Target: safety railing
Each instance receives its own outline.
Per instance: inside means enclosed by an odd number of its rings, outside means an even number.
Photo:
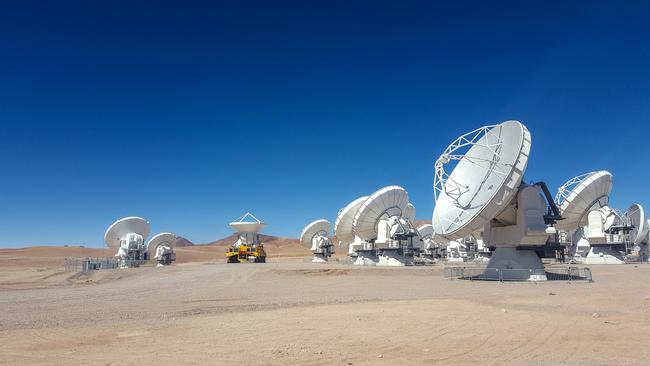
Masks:
[[[582,281],[593,282],[591,270],[587,267],[551,267],[544,269],[506,269],[490,268],[473,266],[469,267],[457,266],[450,266],[443,269],[443,274],[444,278],[451,279],[477,280],[506,282],[507,281]]]
[[[82,258],[64,258],[64,268],[66,272],[87,272],[97,270],[115,269],[117,268],[124,267],[131,268],[140,266],[150,262],[146,260],[122,260],[115,258],[105,258],[86,257]]]

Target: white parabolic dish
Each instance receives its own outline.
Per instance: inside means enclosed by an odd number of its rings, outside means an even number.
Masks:
[[[236,232],[245,233],[256,233],[262,230],[266,225],[266,223],[241,222],[232,222],[228,225],[236,231]]]
[[[432,219],[432,223],[435,233],[448,239],[452,240],[464,237],[474,232],[482,230],[484,225],[502,212],[516,195],[527,165],[531,144],[531,135],[527,128],[518,121],[507,121],[497,125],[483,127],[460,137],[451,144],[435,163],[434,191],[436,196],[436,202]],[[444,166],[453,160],[459,161],[450,175],[445,172]],[[464,155],[460,150],[471,146]]]
[[[358,210],[368,197],[369,196],[363,196],[353,201],[339,211],[334,227],[334,234],[339,241],[346,243],[350,243],[354,241],[354,234],[352,224],[355,216]]]
[[[150,231],[150,224],[144,219],[140,217],[127,217],[116,221],[111,225],[105,233],[104,239],[109,248],[117,249],[120,248],[120,239],[130,233],[135,233],[141,235],[145,241]]]
[[[410,203],[409,203],[404,216],[408,221],[412,223],[415,219],[416,215],[416,210],[414,206]]]
[[[648,230],[649,230],[644,211],[642,206],[638,204],[632,204],[627,211],[627,216],[629,220],[629,224],[634,227],[630,232],[630,237],[634,244],[643,244],[647,240]]]
[[[430,238],[434,238],[434,233],[433,226],[430,224],[425,224],[417,228],[419,235],[422,239]]]
[[[402,216],[406,214],[409,202],[408,198],[408,194],[405,189],[399,186],[388,186],[377,191],[367,198],[355,215],[352,226],[355,234],[362,239],[369,240],[376,238],[378,233],[377,227],[380,220],[386,218],[393,216]]]
[[[147,250],[150,258],[155,258],[157,248],[161,245],[166,245],[173,249],[175,243],[177,239],[177,236],[171,233],[159,233],[150,239],[147,245]]]
[[[330,228],[330,224],[328,220],[321,219],[313,222],[306,226],[303,230],[300,237],[300,244],[304,246],[311,247],[312,245],[312,240],[315,236],[320,235],[327,237],[329,234]]]
[[[588,212],[593,209],[597,209],[608,205],[609,197],[612,187],[612,174],[604,170],[583,174],[568,181],[558,189],[555,200],[563,219],[557,222],[555,228],[563,230],[573,230],[587,225]]]
[[[267,224],[262,222],[249,212],[240,217],[237,221],[229,223],[230,227],[237,232],[242,233],[257,233],[263,229]],[[243,221],[248,217],[254,221]]]

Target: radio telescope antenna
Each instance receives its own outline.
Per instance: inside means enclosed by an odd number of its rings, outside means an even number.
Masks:
[[[303,230],[301,234],[300,241],[301,245],[310,247],[314,255],[312,262],[324,263],[328,261],[328,259],[334,252],[334,246],[329,238],[330,224],[328,220],[321,219],[323,220],[317,220],[307,225]]]
[[[229,226],[239,233],[257,233],[263,229],[267,224],[257,219],[252,213],[248,212],[229,224]]]
[[[555,224],[557,229],[566,231],[575,230],[573,237],[585,243],[589,242],[589,249],[581,252],[586,253],[584,264],[624,264],[624,255],[615,249],[615,243],[609,243],[607,233],[620,219],[617,211],[609,207],[609,195],[612,189],[612,174],[605,170],[601,170],[580,175],[571,179],[559,188],[555,198],[557,204],[564,219]]]
[[[405,212],[404,216],[409,222],[413,223],[415,220],[416,214],[416,210],[413,204],[409,203]]]
[[[266,253],[258,232],[268,225],[260,220],[251,213],[249,211],[228,225],[238,234],[238,240],[227,250],[226,255],[228,263],[237,263],[251,261],[258,263],[265,263],[266,259]]]
[[[372,257],[375,253],[371,253],[372,245],[354,234],[352,223],[358,210],[369,196],[362,196],[351,202],[339,211],[334,226],[334,234],[338,240],[339,246],[348,245],[348,254],[353,260],[353,264],[375,264],[377,260]]]
[[[640,204],[632,204],[628,209],[626,215],[629,221],[627,224],[633,227],[630,233],[630,238],[634,244],[640,245],[641,244],[649,244],[650,242],[649,234],[650,230],[649,224],[643,208]]]
[[[404,266],[413,260],[413,238],[417,236],[417,232],[413,227],[411,222],[407,219],[407,215],[416,213],[414,207],[409,208],[408,192],[400,186],[387,186],[377,191],[367,198],[356,213],[352,226],[356,236],[374,244],[379,259],[377,265],[396,266]]]
[[[603,170],[580,175],[571,179],[559,188],[555,197],[555,201],[559,208],[563,218],[564,219],[555,224],[557,229],[564,230],[571,230],[588,225],[588,215],[590,211],[598,210],[605,207],[609,208],[609,195],[612,189],[612,174]]]
[[[381,189],[372,194],[361,206],[357,212],[353,221],[353,229],[355,234],[363,239],[369,240],[377,238],[379,222],[382,218],[399,217],[405,215],[408,207],[408,193],[402,187],[396,186],[389,186]]]
[[[630,239],[635,246],[638,246],[640,258],[642,262],[650,261],[650,222],[645,215],[643,207],[639,204],[632,204],[628,209],[625,215],[626,217],[626,224],[630,229],[629,233]]]
[[[144,261],[146,249],[144,243],[150,231],[150,223],[141,217],[127,217],[118,220],[111,225],[104,234],[104,239],[108,247],[117,251],[115,255],[118,259],[121,268],[126,268],[138,265],[140,261]]]
[[[461,136],[452,142],[435,163],[434,192],[436,201],[432,222],[435,233],[449,240],[460,239],[483,229],[485,243],[497,247],[482,277],[487,278],[498,272],[512,279],[533,280],[546,280],[546,275],[541,260],[534,250],[522,250],[534,246],[545,245],[547,238],[545,216],[547,205],[542,196],[549,197],[545,184],[526,185],[521,183],[528,161],[532,140],[529,130],[518,121],[507,121],[500,124],[482,127]],[[450,163],[453,170],[449,173]]]
[[[335,235],[341,244],[348,244],[353,242],[355,238],[352,226],[352,223],[358,210],[368,197],[369,196],[363,196],[351,202],[339,211],[334,227],[334,231]]]
[[[504,210],[516,195],[527,165],[531,143],[531,136],[526,127],[516,121],[509,121],[498,125],[486,126],[460,136],[445,150],[435,163],[434,192],[436,203],[432,223],[437,233],[451,240],[462,238],[476,231],[480,231],[486,223]],[[447,173],[447,164],[457,162],[451,174]],[[461,152],[469,147],[465,154]]]
[[[432,262],[436,259],[442,257],[442,250],[441,242],[440,238],[435,235],[433,227],[431,224],[426,224],[418,227],[417,229],[422,245],[422,256],[425,261]]]
[[[174,252],[174,245],[177,239],[177,236],[171,233],[164,232],[156,235],[150,239],[147,245],[147,250],[149,257],[158,261],[158,267],[169,265],[177,258]]]

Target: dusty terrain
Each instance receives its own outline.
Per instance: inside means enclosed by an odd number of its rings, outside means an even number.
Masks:
[[[384,365],[407,364],[464,365],[647,365],[650,353],[647,341],[650,337],[650,265],[592,266],[594,283],[492,283],[442,279],[442,266],[398,268],[358,268],[343,263],[311,264],[306,257],[271,257],[267,264],[225,264],[221,251],[209,246],[179,248],[179,264],[164,268],[147,267],[78,274],[63,271],[62,258],[82,249],[74,248],[0,250],[0,364],[101,365],[179,364],[266,365],[308,364],[313,365]],[[291,245],[278,245],[292,254]]]

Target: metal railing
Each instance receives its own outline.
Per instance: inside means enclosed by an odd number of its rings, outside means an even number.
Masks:
[[[120,260],[116,258],[107,258],[86,257],[82,258],[64,258],[64,267],[66,272],[87,272],[97,270],[115,269],[118,268],[122,265],[127,268],[142,266],[150,261],[144,260]]]
[[[473,266],[469,267],[457,266],[452,266],[443,268],[443,277],[449,279],[481,280],[490,281],[498,281],[502,282],[511,281],[583,281],[592,282],[593,280],[590,268],[586,267],[549,267],[545,269],[506,269],[490,268]]]

